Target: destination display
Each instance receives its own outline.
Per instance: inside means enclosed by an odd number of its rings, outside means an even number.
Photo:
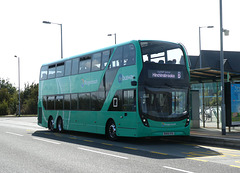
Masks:
[[[182,71],[176,71],[160,70],[148,70],[148,78],[163,79],[183,79],[183,75]]]

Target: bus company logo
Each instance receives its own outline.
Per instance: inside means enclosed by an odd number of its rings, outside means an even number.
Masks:
[[[162,126],[176,126],[176,123],[166,123],[162,122]]]
[[[81,87],[84,87],[84,79],[81,79]]]
[[[122,81],[122,74],[119,74],[118,78],[118,82],[121,83]]]
[[[98,80],[96,79],[97,80],[92,80],[88,81],[83,79],[81,79],[81,87],[83,87],[87,85],[87,86],[95,84],[97,84]]]
[[[134,75],[127,75],[125,76],[121,74],[119,74],[118,78],[118,82],[121,83],[122,81],[133,80],[134,79]]]

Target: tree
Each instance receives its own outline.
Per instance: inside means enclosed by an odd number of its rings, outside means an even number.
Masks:
[[[18,93],[15,87],[13,87],[11,83],[7,80],[3,79],[0,78],[0,115],[16,114],[14,113],[18,112]],[[37,114],[38,93],[38,84],[34,83],[31,84],[31,86],[29,83],[25,84],[24,90],[20,92],[21,110],[21,114]]]
[[[37,110],[38,96],[38,84],[32,83],[31,86],[28,82],[26,85],[25,83],[24,91],[21,92],[21,101],[22,105],[21,112],[23,114],[37,114]]]
[[[17,95],[16,88],[11,85],[8,80],[2,79],[0,77],[0,115],[14,114],[16,111],[17,99]]]

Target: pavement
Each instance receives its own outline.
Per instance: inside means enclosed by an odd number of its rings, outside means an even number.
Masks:
[[[240,149],[240,127],[234,127],[234,129],[231,128],[231,130],[229,133],[229,129],[227,126],[226,131],[226,135],[222,135],[222,129],[219,129],[211,127],[207,127],[205,128],[202,127],[198,128],[192,128],[190,134],[190,136],[186,137],[178,137],[178,140],[196,143],[200,143],[205,144],[220,146],[232,148],[236,148]]]

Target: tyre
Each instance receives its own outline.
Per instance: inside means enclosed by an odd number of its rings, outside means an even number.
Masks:
[[[115,141],[113,140],[117,140],[116,126],[114,121],[112,120],[111,120],[107,123],[106,132],[106,137],[110,140]]]
[[[57,131],[61,133],[64,131],[63,126],[63,122],[61,117],[59,117],[57,121]]]
[[[52,117],[50,117],[48,121],[48,128],[50,131],[54,131],[54,121]]]

